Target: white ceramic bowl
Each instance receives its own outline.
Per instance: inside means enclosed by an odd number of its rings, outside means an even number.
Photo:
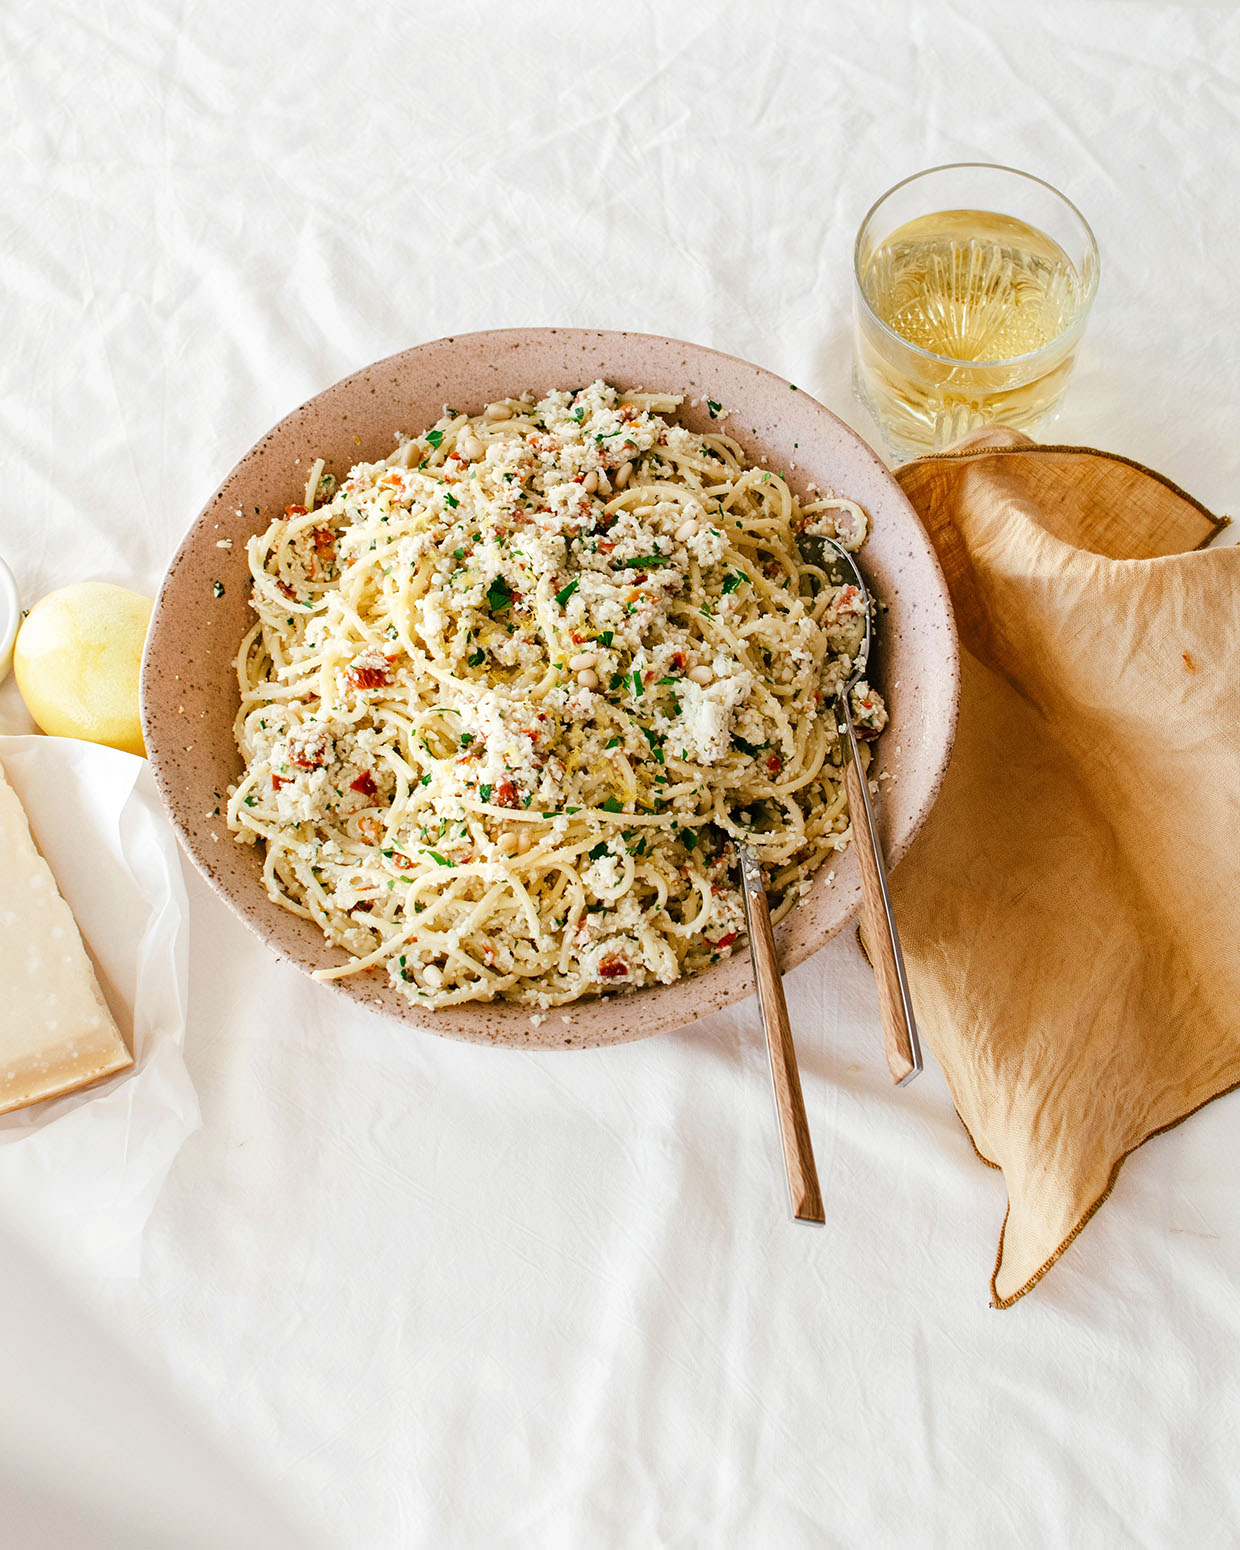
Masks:
[[[439,340],[382,360],[326,390],[269,431],[228,476],[189,531],[162,585],[147,642],[142,685],[144,735],[157,782],[184,845],[209,882],[277,953],[307,972],[346,960],[313,924],[284,910],[265,894],[258,847],[237,845],[217,812],[242,766],[232,733],[239,697],[232,662],[251,619],[246,541],[299,496],[310,461],[320,455],[340,478],[355,462],[387,456],[398,430],[414,433],[437,420],[445,404],[473,414],[495,398],[579,385],[600,377],[618,386],[683,394],[680,421],[698,432],[709,428],[708,398],[729,408],[727,428],[751,459],[785,469],[800,492],[808,482],[858,500],[871,514],[871,534],[861,555],[866,576],[886,605],[881,625],[879,685],[889,700],[890,726],[877,745],[877,767],[893,777],[883,783],[880,821],[889,864],[902,857],[938,792],[954,736],[958,687],[958,648],[946,587],[931,545],[906,497],[870,448],[810,395],[755,365],[682,341],[638,334],[562,329],[504,330]],[[327,982],[331,990],[428,1030],[474,1041],[531,1047],[577,1047],[632,1039],[682,1025],[748,995],[753,987],[749,957],[743,953],[670,985],[580,1001],[533,1027],[529,1008],[501,1001],[431,1011],[414,1005],[375,973]],[[793,967],[837,933],[858,910],[861,884],[851,851],[832,870],[819,870],[805,899],[781,924],[776,936],[784,967]]]
[[[0,556],[0,682],[4,681],[11,669],[14,644],[21,620],[20,601],[14,576],[4,559]]]

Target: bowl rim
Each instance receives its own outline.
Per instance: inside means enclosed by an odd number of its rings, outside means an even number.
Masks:
[[[4,681],[11,669],[14,648],[22,617],[20,598],[15,575],[2,555],[0,555],[0,682]]]
[[[602,345],[620,340],[691,353],[697,363],[718,365],[756,376],[769,389],[796,390],[815,413],[826,417],[906,511],[913,533],[919,535],[944,635],[945,655],[935,662],[939,699],[945,703],[943,736],[935,768],[923,767],[924,795],[905,833],[886,844],[887,869],[893,869],[907,852],[938,797],[949,764],[957,727],[960,691],[959,639],[949,591],[937,554],[915,509],[882,459],[858,433],[812,394],[767,368],[741,357],[671,336],[634,331],[551,326],[457,332],[400,349],[360,367],[324,387],[280,418],[240,457],[187,528],[162,578],[141,666],[141,721],[157,788],[183,849],[212,889],[276,956],[310,976],[310,965],[286,942],[279,940],[250,917],[244,902],[214,871],[211,847],[182,822],[178,809],[178,786],[164,763],[166,732],[152,708],[151,667],[162,635],[164,600],[180,566],[195,550],[221,498],[252,463],[262,458],[270,443],[290,432],[307,412],[410,357],[447,348],[507,350],[545,338]],[[475,1002],[433,1011],[407,1001],[396,1009],[373,997],[374,988],[345,978],[318,982],[358,1006],[366,1006],[420,1030],[475,1043],[537,1048],[581,1048],[628,1041],[688,1026],[753,994],[749,978],[723,995],[703,993],[699,1009],[687,1016],[645,1016],[629,1031],[573,1038],[529,1032],[532,1008],[521,1002]],[[859,877],[845,885],[837,881],[834,888],[848,904],[837,920],[813,931],[810,941],[781,956],[784,974],[804,962],[849,925],[861,907]],[[657,993],[690,983],[684,979],[615,996],[591,997],[548,1010],[551,1014],[593,1007],[641,1007]],[[453,1012],[499,1008],[501,1017],[526,1024],[520,1038],[479,1032],[451,1019]],[[733,958],[691,977],[703,989],[713,970],[737,961]],[[842,857],[841,868],[856,870],[854,846]],[[777,944],[786,922],[776,929]]]

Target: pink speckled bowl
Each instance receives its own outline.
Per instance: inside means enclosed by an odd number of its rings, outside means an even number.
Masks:
[[[222,819],[210,816],[242,767],[231,732],[239,698],[231,662],[251,620],[246,540],[302,493],[308,465],[319,455],[339,478],[358,460],[374,460],[392,451],[397,430],[415,433],[438,418],[445,404],[473,414],[495,398],[579,385],[600,377],[620,387],[683,393],[682,422],[695,430],[709,427],[708,397],[731,410],[726,427],[752,457],[785,469],[802,494],[807,481],[859,501],[870,512],[872,533],[861,555],[866,576],[888,607],[880,622],[881,686],[890,706],[891,726],[878,746],[878,765],[893,777],[883,783],[880,816],[889,865],[902,857],[935,799],[947,765],[955,729],[958,688],[957,642],[948,596],[936,557],[913,509],[874,453],[836,417],[804,392],[755,365],[692,344],[642,334],[529,328],[441,339],[389,357],[335,384],[279,423],[238,464],[192,526],[163,582],[148,639],[142,677],[143,729],[157,783],[184,845],[208,881],[276,953],[306,971],[344,960],[312,924],[290,914],[266,897],[258,847],[235,845]],[[379,1009],[418,1028],[482,1043],[549,1048],[617,1043],[681,1026],[752,993],[751,963],[744,952],[676,984],[579,1002],[533,1027],[529,1009],[501,1002],[433,1011],[412,1005],[376,973],[328,982],[324,989]],[[850,850],[828,882],[825,870],[776,934],[785,968],[797,965],[843,928],[860,906],[857,864]]]

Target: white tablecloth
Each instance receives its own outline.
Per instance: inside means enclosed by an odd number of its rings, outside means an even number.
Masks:
[[[235,1467],[324,1545],[369,1550],[544,1547],[1226,1546],[1240,1539],[1235,1356],[1240,1334],[1236,1095],[1135,1154],[1104,1208],[1037,1291],[1007,1314],[987,1308],[987,1282],[1004,1207],[1003,1179],[976,1161],[937,1069],[896,1093],[883,1066],[873,983],[849,935],[787,979],[828,1223],[815,1233],[788,1222],[764,1054],[753,1002],[658,1039],[594,1053],[518,1054],[457,1045],[354,1011],[275,960],[191,873],[191,987],[186,1056],[203,1110],[148,1223],[140,1280],[55,1273]],[[444,333],[542,322],[675,334],[752,359],[802,384],[867,435],[849,392],[850,242],[868,204],[900,176],[946,160],[991,159],[1035,171],[1067,191],[1094,224],[1103,281],[1057,437],[1134,456],[1225,512],[1240,482],[1239,21],[1236,10],[1155,3],[955,3],[391,4],[261,0],[247,6],[19,4],[2,7],[3,491],[0,540],[27,602],[68,581],[99,577],[152,593],[186,526],[235,460],[282,414],[354,367]],[[0,731],[31,729],[11,681],[0,694]]]

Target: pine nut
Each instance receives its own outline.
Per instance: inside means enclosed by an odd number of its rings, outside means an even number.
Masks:
[[[591,652],[581,652],[571,658],[568,662],[569,669],[576,672],[585,669],[593,668],[597,663],[597,653]]]
[[[582,488],[586,494],[593,494],[597,490],[598,484],[598,470],[590,470],[584,477]]]
[[[605,497],[609,497],[612,493],[612,488],[605,473],[601,470],[598,470],[597,489],[599,494]]]
[[[577,675],[577,681],[584,688],[593,690],[598,688],[599,684],[599,680],[597,674],[591,670],[588,669],[580,671]]]
[[[458,448],[469,461],[476,461],[485,455],[485,445],[476,435],[471,432],[462,435],[458,442]]]
[[[512,418],[512,410],[508,405],[500,403],[493,403],[486,406],[484,413],[484,418],[487,422],[494,423]]]
[[[614,486],[616,490],[622,489],[626,486],[633,471],[633,466],[631,461],[623,463],[615,475]]]
[[[686,675],[688,679],[699,685],[706,686],[714,680],[714,674],[711,668],[705,665],[698,665],[691,668]]]
[[[443,975],[440,969],[434,964],[429,964],[422,970],[422,977],[425,983],[431,987],[436,989],[441,987],[443,982]]]
[[[519,855],[524,855],[528,853],[531,848],[532,842],[532,837],[529,829],[523,827],[518,837],[517,849]]]
[[[676,530],[674,536],[676,541],[684,542],[699,531],[697,519],[691,518],[684,521]]]
[[[510,830],[503,832],[498,841],[498,848],[503,855],[513,855],[518,849],[518,836]]]

